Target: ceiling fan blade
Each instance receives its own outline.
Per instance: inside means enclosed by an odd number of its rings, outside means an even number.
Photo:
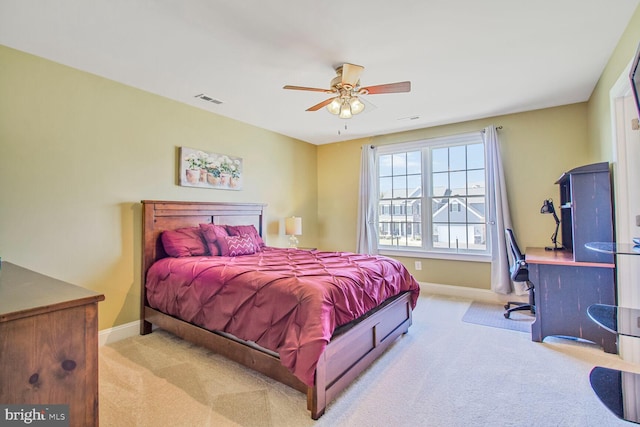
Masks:
[[[360,89],[360,92],[364,94],[379,94],[390,93],[411,92],[411,81],[400,82],[365,87]]]
[[[342,83],[343,85],[347,84],[355,87],[359,80],[361,74],[364,69],[364,67],[357,65],[346,63],[342,66]]]
[[[312,91],[319,92],[332,93],[333,91],[329,89],[314,88],[308,87],[286,85],[282,88],[285,89],[295,90]]]
[[[332,97],[313,106],[307,109],[306,111],[316,111],[326,106],[332,102],[333,100],[337,98],[338,97]]]

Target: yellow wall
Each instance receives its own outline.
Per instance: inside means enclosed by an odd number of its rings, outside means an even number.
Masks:
[[[140,257],[141,227],[139,201],[143,199],[256,202],[267,203],[267,244],[287,246],[282,219],[293,214],[304,217],[304,230],[299,243],[310,246],[316,243],[317,191],[316,146],[251,126],[14,50],[0,46],[0,255],[2,259],[105,294],[106,300],[99,307],[101,329],[133,321],[139,318]],[[177,155],[179,145],[242,157],[244,164],[244,190],[232,191],[181,187],[177,185]]]
[[[613,145],[610,104],[610,90],[623,72],[626,76],[625,69],[631,61],[640,43],[640,5],[632,17],[617,46],[610,58],[592,94],[588,104],[588,116],[590,149],[596,157],[604,161],[613,161]]]
[[[555,224],[551,216],[539,214],[543,200],[550,197],[558,200],[558,187],[554,183],[563,172],[593,161],[587,154],[587,107],[585,102],[571,105],[417,130],[370,138],[318,146],[318,219],[321,229],[319,246],[333,250],[355,250],[355,241],[357,222],[357,203],[360,149],[363,144],[379,145],[410,141],[478,130],[492,124],[504,127],[499,132],[508,195],[510,202],[513,225],[521,247],[549,245]],[[414,271],[414,258],[400,258],[419,281],[490,289],[490,263],[433,260],[422,260],[423,267],[422,271]]]

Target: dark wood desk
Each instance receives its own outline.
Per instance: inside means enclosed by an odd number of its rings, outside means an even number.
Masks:
[[[536,319],[531,327],[532,341],[542,342],[547,336],[564,336],[585,339],[602,346],[605,352],[617,354],[617,341],[616,336],[593,322],[588,315],[587,310],[590,305],[595,304],[615,305],[616,300],[615,279],[615,264],[595,262],[575,262],[571,251],[547,251],[543,248],[526,248],[526,260],[529,265],[529,277],[535,288]]]

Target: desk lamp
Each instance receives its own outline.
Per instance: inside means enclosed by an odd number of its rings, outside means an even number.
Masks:
[[[285,219],[285,234],[290,236],[289,241],[289,248],[297,248],[298,244],[298,240],[296,236],[302,234],[302,217],[293,217],[293,216]]]
[[[560,222],[560,221],[555,211],[552,199],[544,200],[543,204],[540,210],[540,213],[545,214],[552,214],[556,224],[555,230],[551,237],[551,239],[554,245],[553,247],[545,247],[545,250],[561,250],[565,249],[561,246],[558,246],[557,242],[557,238]]]

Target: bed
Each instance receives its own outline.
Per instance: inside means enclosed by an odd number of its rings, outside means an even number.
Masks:
[[[407,332],[412,320],[411,315],[419,293],[418,284],[398,261],[383,257],[373,257],[357,254],[269,247],[260,239],[265,230],[265,205],[248,203],[186,202],[143,200],[142,205],[143,219],[141,309],[141,334],[148,334],[156,326],[259,372],[306,394],[307,406],[314,420],[324,413],[326,406],[401,335]],[[198,227],[207,230],[222,228],[237,232],[237,237],[218,239],[217,247],[226,242],[245,243],[257,250],[237,256],[226,247],[223,256],[201,255],[178,258],[167,255],[168,242],[161,237],[173,232]],[[265,312],[268,300],[277,301],[273,312]],[[352,282],[366,291],[349,293]],[[331,282],[330,292],[326,286],[315,285],[316,280]],[[323,303],[311,298],[311,294],[325,295]],[[231,308],[227,294],[234,294],[237,301]],[[248,236],[243,230],[255,230],[256,236]],[[371,278],[361,275],[372,269]]]

